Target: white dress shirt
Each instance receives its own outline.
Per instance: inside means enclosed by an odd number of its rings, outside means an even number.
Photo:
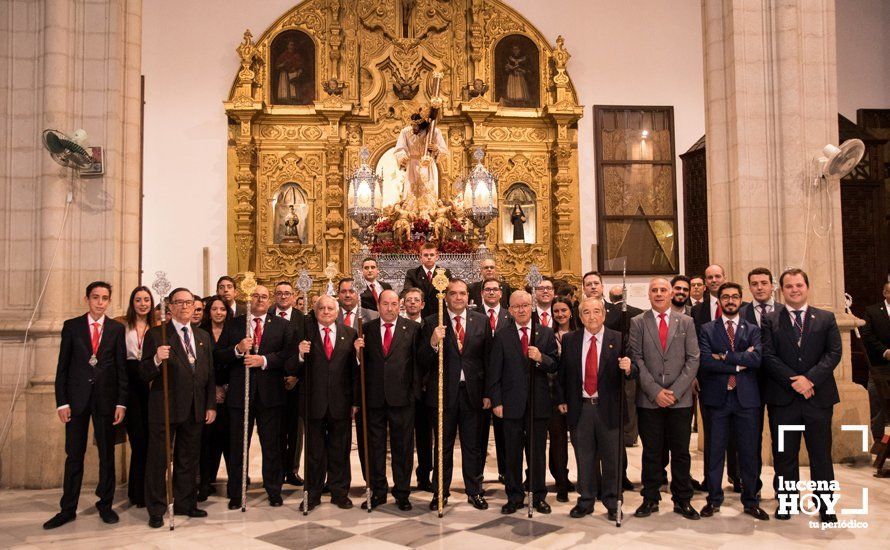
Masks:
[[[885,300],[884,304],[885,306],[885,310],[887,313],[889,318],[890,316],[890,302],[889,302]]]
[[[350,322],[347,326],[353,329],[356,325],[356,319],[359,319],[359,323],[361,321],[361,317],[360,308],[358,304],[351,310],[342,309],[341,313],[344,324],[346,324],[346,316],[348,312],[351,315]]]
[[[538,316],[539,321],[542,325],[549,327],[547,328],[552,328],[553,324],[553,318],[551,308],[542,309],[540,308],[536,308]],[[544,325],[543,319],[543,315],[546,311],[547,317],[547,323],[548,324]]]
[[[276,315],[290,322],[293,309],[294,308],[290,307],[285,310],[278,310],[276,311]],[[285,315],[281,315],[283,312]]]
[[[598,391],[593,395],[589,395],[584,388],[585,387],[586,363],[591,345],[591,339],[596,338],[597,364],[599,368],[602,352],[602,347],[604,332],[604,327],[601,327],[597,334],[591,334],[586,327],[583,333],[584,337],[582,345],[581,370],[581,377],[582,397],[587,398],[594,398],[598,397]]]
[[[755,318],[759,327],[762,325],[762,315],[760,306],[764,305],[769,307],[765,313],[770,313],[775,310],[775,304],[774,299],[770,298],[767,302],[760,302],[755,300],[750,304],[754,309]]]
[[[661,321],[660,317],[660,313],[653,309],[652,308],[651,312],[655,320],[657,329]],[[671,312],[669,308],[668,310],[664,312],[664,320],[669,329],[671,318]]]
[[[490,318],[490,312],[494,312],[495,323],[495,327],[497,327],[501,307],[499,302],[496,306],[492,307],[488,306],[489,305],[484,305],[484,313],[488,321]]]
[[[467,326],[466,321],[467,317],[466,308],[459,314],[455,314],[449,308],[448,312],[455,335],[455,339],[457,340],[457,336],[456,325],[455,319],[460,318],[460,323],[466,336]],[[461,367],[460,376],[460,381],[465,383],[465,375]]]
[[[719,302],[717,298],[709,294],[710,312],[710,319],[712,320],[716,319],[716,314],[719,304]]]
[[[396,319],[390,322],[385,321],[380,317],[380,329],[381,343],[385,341],[386,327],[384,326],[388,323],[392,325],[390,329],[391,333],[391,338],[393,338],[394,340],[396,324],[397,326],[398,316]]]
[[[801,311],[801,321],[803,326],[807,325],[806,324],[806,317],[808,309],[808,304],[804,304],[804,305],[796,309],[796,311]],[[787,305],[786,306],[786,310],[789,317],[793,326],[796,320],[796,317],[794,313],[795,309]]]
[[[145,333],[140,336],[137,328],[128,329],[125,336],[125,340],[127,351],[127,360],[140,360],[143,342],[144,341]],[[146,327],[146,331],[151,327]]]

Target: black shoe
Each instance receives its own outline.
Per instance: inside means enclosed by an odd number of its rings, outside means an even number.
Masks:
[[[654,512],[659,512],[659,506],[658,501],[652,500],[644,500],[642,504],[638,507],[634,514],[636,518],[637,517],[641,518],[650,516]]]
[[[434,496],[429,505],[429,509],[433,511],[439,510],[438,509],[438,500],[437,496],[434,495]],[[448,498],[447,496],[443,498],[443,507],[447,505],[448,503]]]
[[[285,473],[284,478],[284,483],[295,486],[302,486],[304,483],[303,479],[301,478],[293,472],[290,471]]]
[[[43,528],[47,530],[56,528],[76,519],[76,514],[69,512],[60,512],[47,521],[43,524]]]
[[[691,479],[693,490],[697,492],[706,492],[707,488],[703,485],[703,483],[695,479]]]
[[[315,497],[307,496],[308,511],[311,511],[317,507],[320,503],[320,497]],[[302,512],[304,508],[302,501],[299,508],[299,510]]]
[[[533,506],[536,511],[542,514],[550,514],[552,510],[549,504],[544,500],[542,499],[534,502]]]
[[[161,528],[164,524],[163,516],[158,516],[150,515],[148,523],[149,527],[154,528]]]
[[[279,495],[268,496],[269,505],[272,507],[279,507],[283,505],[283,500],[281,496]]]
[[[501,508],[501,514],[507,515],[514,514],[518,509],[517,504],[513,502],[508,500]]]
[[[174,515],[186,516],[194,518],[200,518],[207,517],[208,513],[204,510],[199,509],[196,507],[192,509],[187,511],[174,511]]]
[[[791,517],[789,513],[780,513],[778,509],[777,509],[774,515],[775,519],[782,521],[789,520],[790,520]]]
[[[117,513],[109,507],[97,507],[100,517],[104,523],[109,524],[115,524],[119,522],[119,517]]]
[[[569,492],[575,492],[576,488],[574,484],[570,482],[569,481],[567,487],[566,485],[566,490]]]
[[[467,497],[468,503],[472,504],[475,508],[480,510],[484,510],[488,509],[488,504],[485,499],[480,493],[476,495],[468,495]]]
[[[196,496],[197,503],[198,502],[203,502],[207,501],[209,495],[209,491],[205,488],[201,488],[197,491]]]
[[[731,479],[732,489],[733,492],[738,494],[742,492],[742,485],[740,481]]]
[[[332,498],[331,502],[337,506],[341,509],[351,509],[353,506],[353,502],[346,496],[341,497],[336,499]]]
[[[569,515],[573,518],[581,518],[585,516],[593,513],[593,507],[588,508],[580,504],[578,504],[572,508]]]
[[[678,504],[675,502],[673,510],[676,513],[681,515],[685,518],[691,520],[697,520],[701,517],[697,511],[691,506],[689,502],[686,502]]]
[[[568,494],[569,493],[565,490],[558,490],[557,492],[556,499],[558,502],[565,503],[569,501]]]
[[[397,498],[396,503],[399,510],[404,511],[409,511],[413,509],[413,507],[407,496],[402,498]]]
[[[763,521],[769,521],[769,515],[757,505],[753,505],[751,506],[746,506],[744,509],[744,513],[752,516],[756,519]]]
[[[417,490],[420,491],[428,492],[432,493],[434,490],[432,485],[430,481],[426,479],[420,479],[417,483]]]
[[[700,517],[712,517],[715,513],[719,513],[720,509],[720,506],[715,506],[709,503],[708,503],[700,510]]]
[[[632,491],[635,489],[635,485],[626,477],[624,477],[623,482],[623,489],[626,491]]]
[[[831,514],[820,511],[820,518],[821,522],[826,523],[837,523],[838,521],[836,514]]]
[[[372,495],[370,500],[372,509],[376,507],[386,503],[387,499],[386,495],[382,495],[378,496],[376,495]],[[367,510],[368,505],[367,500],[362,500],[361,510]]]
[[[241,500],[239,499],[230,499],[228,505],[228,509],[230,510],[234,510],[239,509],[242,507]]]

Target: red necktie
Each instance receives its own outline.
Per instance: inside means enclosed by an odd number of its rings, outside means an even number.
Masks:
[[[525,357],[528,357],[529,340],[528,331],[528,327],[521,327],[522,334],[521,339],[522,352]]]
[[[262,318],[256,317],[258,318],[254,318],[255,326],[254,333],[255,345],[255,349],[259,349],[261,344],[263,332],[262,322]]]
[[[549,327],[549,317],[548,312],[544,311],[541,316],[541,324],[546,327]]]
[[[432,270],[428,270],[430,271],[427,271],[427,278],[429,282],[432,282],[433,277],[433,273]]]
[[[93,328],[91,338],[91,342],[93,355],[96,355],[98,352],[101,335],[100,328],[99,330],[100,324],[97,322],[93,322],[92,325]]]
[[[734,351],[734,341],[735,337],[734,324],[732,321],[726,320],[726,329],[730,344],[730,351]],[[731,390],[735,388],[737,382],[735,374],[731,374],[728,379],[727,388]]]
[[[370,286],[371,292],[374,299],[375,303],[379,302],[378,292],[377,291],[376,287],[376,283],[372,283]]]
[[[392,323],[387,323],[383,326],[385,327],[385,331],[383,339],[383,347],[384,355],[388,355],[389,353],[392,340]]]
[[[286,312],[282,311],[280,313],[279,311],[279,316],[283,318],[286,318],[287,316]]]
[[[658,329],[660,342],[663,350],[666,350],[667,346],[668,332],[668,327],[667,323],[665,319],[667,314],[661,313],[659,316],[660,320]]]
[[[352,312],[349,311],[345,314],[344,318],[344,322],[347,326],[352,327]]]
[[[589,350],[585,362],[584,390],[588,396],[594,396],[597,392],[598,359],[597,342],[595,336],[591,336]]]
[[[715,314],[715,319],[718,319],[722,317],[722,309],[721,305],[718,300],[717,307]]]
[[[459,352],[460,350],[462,353],[462,350],[464,339],[465,334],[463,326],[461,324],[461,317],[456,315],[454,319],[455,323],[455,331],[457,336]]]
[[[333,347],[330,336],[331,329],[328,327],[324,327],[323,329],[325,333],[323,343],[326,357],[329,361],[331,359],[333,352]]]
[[[496,329],[496,320],[493,308],[489,308],[489,322],[491,331],[494,333]]]

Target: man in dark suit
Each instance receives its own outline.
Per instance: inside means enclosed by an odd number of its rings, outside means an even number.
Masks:
[[[163,516],[166,510],[166,464],[164,390],[162,380],[162,369],[166,368],[168,373],[169,419],[170,444],[173,451],[173,483],[174,513],[191,517],[207,517],[207,512],[197,508],[197,475],[203,424],[212,424],[216,417],[216,392],[211,337],[205,331],[191,327],[189,323],[194,305],[193,295],[186,288],[177,288],[169,294],[171,318],[166,327],[166,344],[160,326],[152,328],[147,334],[144,342],[143,359],[140,364],[141,378],[150,386],[148,414],[149,426],[149,450],[146,466],[145,493],[150,527],[159,529],[163,524]]]
[[[502,306],[502,300],[504,283],[496,278],[488,278],[482,282],[483,286],[481,290],[482,301],[478,303],[476,310],[485,315],[488,321],[492,336],[498,331],[512,322],[512,318],[506,307]],[[484,409],[480,421],[480,463],[478,467],[481,482],[483,477],[490,439],[491,426],[494,426],[496,456],[498,468],[498,481],[503,483],[506,465],[504,440],[503,419],[496,417],[492,418],[492,409]]]
[[[757,457],[760,451],[760,433],[758,427],[760,400],[757,373],[761,365],[761,345],[759,328],[741,318],[738,312],[742,302],[742,288],[737,283],[725,282],[717,291],[723,315],[719,321],[713,321],[702,326],[699,337],[701,390],[699,395],[703,406],[709,409],[711,434],[708,440],[711,456],[707,504],[701,511],[701,517],[710,517],[719,512],[724,498],[722,484],[725,454],[731,425],[737,442],[739,465],[743,483],[741,498],[745,513],[761,520],[768,520],[769,516],[760,507],[757,493],[758,461]]]
[[[296,376],[286,372],[283,383],[285,390],[285,404],[282,417],[281,446],[283,475],[284,482],[296,486],[303,486],[303,481],[299,474],[303,437],[303,425],[298,413],[299,409],[298,382]],[[305,339],[305,317],[302,311],[295,309],[296,295],[290,282],[282,281],[275,285],[275,306],[268,311],[270,315],[280,317],[289,323],[292,329],[294,342],[299,342]]]
[[[84,455],[86,451],[90,420],[92,420],[99,459],[99,481],[96,491],[99,501],[95,504],[104,523],[118,523],[118,516],[111,508],[115,490],[114,427],[124,421],[127,389],[125,330],[123,325],[106,317],[105,312],[111,300],[111,287],[107,282],[97,281],[87,285],[85,297],[89,310],[87,314],[64,321],[55,382],[55,392],[58,417],[65,426],[66,458],[64,474],[63,495],[60,501],[61,511],[43,525],[44,529],[55,528],[75,519],[82,482]]]
[[[690,290],[689,303],[693,308],[700,303],[705,298],[706,286],[704,281],[704,277],[698,275],[690,276]]]
[[[448,284],[446,295],[445,325],[439,325],[438,314],[426,317],[420,345],[419,362],[419,379],[424,379],[427,390],[427,403],[430,408],[434,427],[438,421],[438,347],[444,346],[443,426],[444,430],[444,441],[436,441],[436,445],[443,445],[444,473],[436,469],[435,476],[442,475],[444,491],[443,503],[447,503],[452,475],[454,443],[459,431],[461,448],[462,470],[468,500],[476,509],[487,509],[488,505],[483,496],[477,469],[479,462],[479,424],[482,410],[490,407],[490,400],[484,397],[484,378],[492,337],[487,318],[481,313],[467,309],[468,296],[467,285],[463,280],[454,279]],[[429,506],[431,510],[438,510],[438,500],[435,494]],[[434,479],[433,490],[438,491],[438,482]]]
[[[437,315],[438,309],[438,291],[433,287],[432,279],[435,275],[436,265],[439,257],[437,248],[435,244],[427,242],[422,245],[419,255],[421,265],[407,272],[405,278],[403,289],[420,288],[424,295],[424,304],[423,317],[426,318],[432,315]],[[446,270],[446,276],[450,279],[452,274]]]
[[[280,446],[282,413],[286,400],[283,380],[287,372],[292,371],[293,333],[290,323],[267,313],[272,299],[267,288],[261,285],[255,288],[250,298],[250,317],[242,315],[227,322],[219,339],[213,360],[224,367],[229,373],[229,386],[226,399],[230,417],[230,453],[231,463],[227,487],[229,502],[228,507],[233,510],[241,507],[241,485],[244,435],[245,375],[250,375],[248,441],[255,421],[262,450],[262,464],[263,484],[272,507],[282,506],[281,488],[283,481]],[[246,326],[249,320],[251,326],[249,332]]]
[[[670,284],[665,278],[654,278],[650,281],[648,292],[652,309],[632,319],[629,337],[630,356],[639,375],[637,402],[640,431],[643,445],[642,492],[644,500],[635,513],[636,517],[646,517],[658,511],[662,478],[663,447],[667,445],[670,451],[671,489],[675,512],[688,519],[697,520],[699,515],[690,502],[694,492],[691,481],[689,444],[690,440],[693,397],[692,385],[699,367],[699,348],[692,318],[672,312],[670,308]]]
[[[236,301],[237,292],[234,279],[228,275],[224,275],[217,280],[217,293],[226,303],[232,312],[232,316],[235,317],[246,314],[246,309],[245,304]]]
[[[430,477],[433,467],[433,441],[431,420],[429,416],[429,410],[426,404],[426,389],[424,380],[415,377],[414,441],[417,459],[417,466],[415,472],[417,490],[432,492]],[[401,297],[405,310],[404,317],[422,327],[423,323],[422,312],[424,308],[424,293],[418,288],[410,288],[402,291]]]
[[[367,418],[368,425],[370,486],[372,491],[371,506],[376,507],[386,502],[388,489],[386,471],[387,430],[389,435],[394,486],[392,493],[400,510],[407,511],[413,509],[409,500],[411,475],[413,466],[413,419],[414,415],[416,355],[421,329],[419,324],[399,317],[399,296],[392,289],[381,292],[378,299],[380,317],[364,324],[364,338],[357,341],[359,347],[364,347]],[[361,387],[357,386],[355,402],[361,405],[360,393]],[[361,446],[358,453],[363,454]]]
[[[571,517],[580,518],[593,512],[595,500],[599,497],[605,505],[609,519],[615,521],[617,512],[617,477],[622,467],[618,439],[621,423],[619,417],[621,395],[620,376],[635,377],[630,358],[620,357],[622,334],[605,327],[605,306],[601,298],[584,298],[579,306],[580,318],[584,328],[567,334],[563,337],[558,372],[559,379],[557,400],[561,403],[560,411],[566,415],[578,467],[578,488],[580,495],[575,507],[570,512]],[[597,461],[602,463],[602,476],[598,475]]]
[[[867,308],[865,314],[866,325],[860,329],[862,341],[866,349],[871,367],[868,386],[871,414],[871,429],[874,440],[878,441],[883,437],[888,418],[888,412],[885,408],[885,400],[879,395],[874,379],[876,375],[890,376],[890,312],[890,281],[883,284],[883,296],[884,300]]]
[[[383,290],[391,290],[392,288],[390,284],[378,280],[379,274],[378,262],[373,258],[368,257],[362,261],[362,275],[364,279],[366,287],[361,296],[361,307],[368,310],[378,311],[378,307],[379,297]]]
[[[498,281],[501,293],[500,298],[500,306],[506,310],[509,305],[509,298],[514,289],[507,282],[502,280],[498,271],[495,260],[491,259],[485,259],[480,262],[481,280],[469,284],[469,304],[478,311],[482,311],[482,306],[485,301],[483,293],[483,287],[486,280],[493,279]]]
[[[833,372],[841,360],[842,347],[840,335],[834,314],[808,305],[808,276],[801,269],[788,269],[780,276],[779,281],[786,307],[784,311],[768,314],[762,332],[764,363],[769,378],[764,390],[773,433],[777,433],[780,425],[804,425],[806,445],[810,461],[810,480],[830,483],[834,478],[831,450],[833,405],[839,402],[839,395]],[[799,481],[799,454],[801,431],[784,432],[784,451],[779,452],[774,442],[774,461],[776,473],[779,479],[777,496],[779,504],[775,517],[781,520],[790,519],[790,514],[782,506],[785,496],[797,491],[783,486]],[[837,521],[836,516],[820,509],[820,521],[833,523]]]
[[[558,356],[555,335],[551,329],[533,325],[531,321],[532,298],[526,291],[515,291],[510,298],[510,313],[514,320],[495,332],[490,358],[486,370],[486,378],[493,414],[503,420],[506,466],[506,481],[507,503],[500,509],[503,514],[514,514],[524,501],[522,457],[525,450],[528,461],[529,481],[533,497],[532,505],[540,513],[548,514],[552,510],[545,500],[547,492],[545,484],[547,424],[553,407],[549,393],[548,373],[556,372]],[[534,388],[529,387],[530,368],[534,377]]]
[[[534,292],[534,308],[532,316],[533,322],[538,325],[553,329],[554,324],[551,307],[555,296],[555,286],[552,278],[546,275],[535,289],[529,289],[530,292]]]
[[[609,302],[606,302],[606,319],[604,323],[606,327],[620,332],[623,330],[622,325],[622,314],[623,290],[621,285],[615,285],[609,289]],[[642,313],[644,311],[629,304],[627,306],[627,318],[628,320]]]
[[[307,470],[305,474],[308,509],[312,510],[320,504],[323,486],[326,478],[332,495],[331,502],[343,510],[354,506],[348,495],[351,479],[350,458],[352,418],[355,412],[353,392],[357,367],[355,344],[358,335],[355,330],[337,321],[339,306],[332,297],[323,294],[315,304],[315,321],[309,321],[306,339],[300,342],[297,369],[298,378],[309,382],[300,385],[300,400],[308,399],[308,419],[305,418],[305,405],[301,411],[307,432]]]

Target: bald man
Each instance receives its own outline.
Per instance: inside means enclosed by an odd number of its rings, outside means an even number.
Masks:
[[[280,447],[281,420],[286,399],[283,377],[293,374],[293,329],[287,320],[267,313],[273,301],[270,291],[260,284],[249,297],[249,314],[236,317],[226,323],[214,353],[214,361],[219,369],[227,371],[229,386],[226,402],[229,409],[230,428],[229,435],[230,447],[227,491],[229,499],[229,509],[241,508],[242,456],[244,435],[245,379],[250,376],[248,442],[251,437],[254,421],[257,425],[262,453],[263,484],[268,496],[269,504],[274,507],[283,505],[281,491],[283,476]]]
[[[485,259],[480,262],[480,266],[481,280],[469,284],[468,290],[469,292],[470,305],[475,306],[476,310],[482,312],[484,308],[483,288],[486,280],[493,279],[498,279],[501,292],[500,301],[500,305],[504,310],[508,309],[510,296],[514,290],[508,283],[501,278],[496,262],[492,259]]]

